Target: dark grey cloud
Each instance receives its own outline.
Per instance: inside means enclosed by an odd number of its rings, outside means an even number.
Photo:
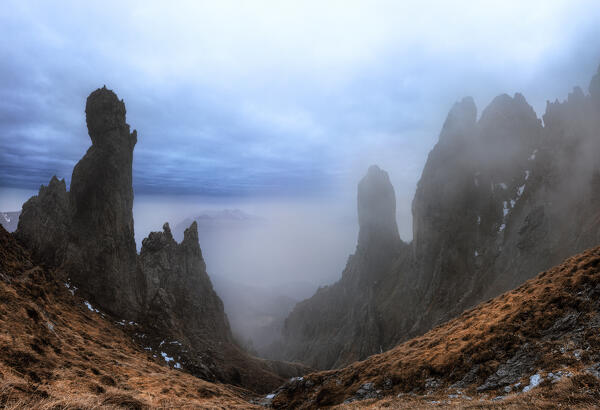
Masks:
[[[73,166],[89,146],[84,117],[85,98],[92,90],[105,84],[126,101],[129,122],[139,133],[134,163],[135,191],[141,193],[190,193],[213,196],[241,196],[328,192],[343,184],[353,187],[366,166],[374,162],[389,170],[400,197],[409,199],[429,149],[433,146],[448,108],[464,95],[473,95],[481,111],[496,94],[522,91],[540,115],[547,99],[565,98],[572,85],[586,85],[600,60],[599,6],[593,2],[523,2],[486,4],[402,2],[287,3],[255,2],[181,3],[167,8],[153,2],[58,3],[6,1],[0,9],[0,186],[35,189],[55,174],[68,180]],[[408,212],[410,200],[399,199],[400,212]]]

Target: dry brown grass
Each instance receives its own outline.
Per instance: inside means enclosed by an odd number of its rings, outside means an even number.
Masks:
[[[0,235],[0,408],[84,409],[125,408],[137,409],[154,408],[196,408],[217,409],[254,407],[247,402],[255,395],[243,389],[227,385],[210,383],[164,365],[161,357],[155,358],[132,340],[130,333],[107,316],[89,310],[80,298],[71,294],[62,282],[55,281],[53,272],[31,264],[26,251],[16,245],[4,230]]]
[[[471,396],[476,397],[475,387],[481,384],[505,362],[526,346],[534,353],[534,368],[549,371],[568,368],[576,375],[562,392],[554,385],[538,387],[536,394],[546,394],[534,400],[529,393],[492,405],[507,408],[516,399],[516,406],[542,406],[556,404],[584,406],[597,405],[600,401],[600,385],[596,379],[578,385],[574,382],[588,375],[577,376],[585,364],[600,357],[600,332],[587,325],[598,318],[600,298],[600,248],[594,248],[566,260],[563,264],[540,274],[516,289],[477,306],[457,318],[435,328],[422,336],[410,340],[385,353],[372,356],[364,361],[355,363],[343,369],[314,373],[306,377],[315,387],[292,387],[284,390],[273,400],[277,407],[302,407],[309,403],[320,406],[336,405],[353,396],[363,383],[372,382],[387,398],[376,405],[384,407],[397,402],[401,408],[404,399],[391,398],[402,392],[423,395],[429,390],[425,385],[427,379],[433,378],[442,383],[437,390],[443,389],[460,380],[477,365],[476,379],[468,389]],[[576,344],[588,346],[579,359],[575,358],[567,343],[569,336],[579,328]],[[552,330],[557,321],[573,312],[576,316],[566,329]],[[427,408],[426,400],[434,400],[427,397],[418,401]],[[461,403],[467,409],[479,403]],[[522,381],[526,385],[530,374],[524,375]]]

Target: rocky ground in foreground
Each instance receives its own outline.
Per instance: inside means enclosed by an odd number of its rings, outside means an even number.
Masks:
[[[468,408],[493,407],[507,408],[540,407],[592,407],[600,404],[600,247],[581,253],[528,281],[518,288],[479,305],[453,320],[437,327],[422,336],[410,340],[385,353],[373,356],[342,369],[315,373],[290,381],[273,393],[271,403],[274,408],[308,408],[340,405],[344,408],[383,407],[401,408],[410,407],[422,408],[455,406]]]

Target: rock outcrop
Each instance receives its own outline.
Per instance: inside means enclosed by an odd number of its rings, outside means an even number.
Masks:
[[[299,375],[307,370],[305,366],[261,360],[249,356],[234,344],[222,302],[213,289],[199,245],[197,227],[195,222],[185,231],[183,241],[178,244],[173,238],[167,224],[161,232],[153,232],[143,242],[141,253],[137,255],[134,238],[132,171],[133,152],[137,139],[136,131],[131,132],[125,117],[125,104],[111,91],[104,87],[93,92],[87,99],[86,118],[92,145],[73,170],[70,191],[66,190],[65,182],[53,177],[48,187],[41,186],[39,194],[25,203],[15,237],[32,252],[36,262],[53,267],[77,288],[77,292],[103,311],[138,327],[135,337],[149,349],[159,352],[169,366],[176,366],[205,379],[239,385],[262,392],[278,385],[283,379]]]
[[[405,245],[386,233],[386,244],[396,251],[389,254],[391,259],[360,257],[361,239],[339,282],[320,290],[311,298],[298,304],[287,320],[281,349],[275,352],[275,357],[302,360],[317,368],[337,367],[393,347],[399,342],[421,334],[480,302],[516,286],[566,257],[600,243],[600,165],[596,159],[600,149],[600,71],[593,78],[587,95],[578,87],[562,102],[548,103],[542,122],[521,94],[497,96],[477,119],[477,110],[472,98],[464,98],[451,109],[441,131],[438,142],[429,155],[413,200],[413,242]],[[377,232],[387,232],[395,223],[382,220]],[[368,286],[363,278],[377,278],[378,285]],[[337,341],[336,334],[344,334],[344,344]],[[381,192],[377,195],[385,202],[386,193]],[[373,248],[383,249],[381,243]]]
[[[23,205],[15,235],[20,242],[26,244],[35,259],[54,266],[59,265],[64,259],[67,246],[71,216],[68,193],[64,179],[59,181],[54,175],[47,186],[41,186],[38,195],[31,198]]]
[[[112,91],[104,88],[92,92],[86,102],[86,119],[92,144],[85,155],[74,168],[69,192],[67,192],[65,181],[53,177],[48,186],[42,186],[38,194],[24,204],[15,237],[30,249],[37,261],[61,268],[88,298],[108,311],[121,317],[134,318],[140,309],[136,271],[136,250],[134,236],[132,208],[133,204],[132,171],[133,150],[137,140],[136,130],[131,133],[125,118],[125,106]]]
[[[408,251],[407,245],[402,243],[397,230],[395,194],[387,173],[376,166],[371,166],[366,175],[359,183],[357,196],[358,216],[360,227],[356,251],[349,259],[340,281],[331,286],[320,288],[314,296],[298,304],[286,320],[283,331],[284,339],[282,344],[273,348],[281,351],[281,356],[293,361],[302,361],[310,366],[333,367],[361,359],[381,348],[381,339],[384,323],[377,307],[380,295],[388,290],[389,280],[386,276],[395,261]]]
[[[184,240],[179,244],[173,239],[169,225],[165,224],[162,232],[152,232],[143,242],[139,258],[139,267],[145,279],[144,301],[145,311],[144,322],[154,327],[157,332],[168,328],[172,335],[185,329],[184,335],[198,344],[213,339],[229,341],[231,336],[229,326],[224,311],[222,302],[213,289],[211,282],[206,272],[206,267],[198,241],[197,226],[195,221],[184,233]],[[216,320],[207,321],[206,317],[212,317]]]
[[[92,145],[73,170],[70,188],[71,223],[68,248],[64,267],[73,282],[80,285],[96,303],[113,313],[125,317],[134,317],[139,307],[139,296],[135,295],[139,286],[136,282],[136,250],[132,212],[133,202],[132,173],[133,152],[137,139],[136,131],[131,132],[125,118],[126,112],[124,102],[119,100],[115,93],[104,88],[92,92],[86,102],[86,120]]]

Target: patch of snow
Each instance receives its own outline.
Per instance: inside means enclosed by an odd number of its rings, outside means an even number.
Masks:
[[[303,381],[304,379],[304,377],[300,376],[302,377],[292,377],[290,380],[290,382],[299,381]]]
[[[529,180],[528,179],[530,175],[530,171],[529,170],[525,170],[525,180]]]
[[[518,197],[522,196],[523,193],[525,188],[525,184],[524,184],[520,186],[519,185],[517,192]]]
[[[538,373],[534,374],[535,375],[530,376],[530,380],[529,385],[523,388],[523,392],[527,392],[536,387],[540,384],[543,380],[542,376]]]
[[[66,282],[65,285],[65,287],[69,290],[72,295],[73,297],[75,292],[78,288],[76,287],[71,285],[70,283]]]
[[[84,301],[84,305],[91,311],[94,312],[99,313],[99,310],[94,308],[93,307],[88,301]]]
[[[265,398],[270,400],[271,399],[272,399],[276,396],[274,395],[276,394],[272,393],[267,395],[266,396]]]
[[[182,346],[182,343],[178,341],[173,341],[169,343],[171,344],[175,344],[181,346]]]
[[[529,158],[530,162],[531,160],[535,160],[536,156],[536,154],[538,151],[539,150],[535,149]]]
[[[481,218],[478,214],[477,219],[477,224],[480,224],[481,222]]]
[[[547,374],[548,379],[551,379],[552,383],[556,383],[560,381],[563,377],[571,378],[573,375],[570,371],[564,371],[560,370],[555,373],[551,372]]]
[[[163,339],[159,345],[160,348],[165,342]]]
[[[497,184],[503,189],[506,190],[508,187],[506,183],[502,182]]]
[[[477,250],[474,251],[474,255],[475,257],[479,256],[479,254]]]
[[[170,363],[168,362],[174,361],[174,359],[173,357],[169,357],[166,352],[161,352],[161,355],[164,359],[166,363]]]
[[[509,212],[509,207],[508,209],[507,201],[503,201],[503,216],[506,217]]]
[[[510,202],[511,208],[515,208],[514,207],[516,203],[517,202],[513,199],[511,199]]]
[[[123,320],[119,321],[114,323],[120,325],[122,326],[125,326],[126,324],[127,323]]]
[[[148,351],[152,351],[152,348],[150,347],[145,347],[144,349]]]
[[[505,231],[504,230],[506,226],[506,225],[504,222],[499,228],[499,232]]]
[[[178,369],[182,369],[182,365],[178,362],[176,362],[174,366],[174,368]]]

